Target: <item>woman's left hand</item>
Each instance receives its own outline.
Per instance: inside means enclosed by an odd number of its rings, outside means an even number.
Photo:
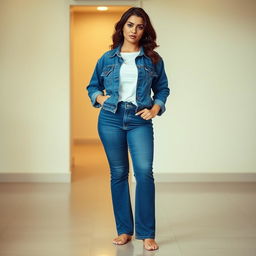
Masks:
[[[142,118],[146,120],[152,119],[153,118],[157,115],[160,110],[160,106],[156,104],[154,104],[154,105],[151,109],[147,109],[147,108],[141,110],[136,113],[135,115],[141,115]]]

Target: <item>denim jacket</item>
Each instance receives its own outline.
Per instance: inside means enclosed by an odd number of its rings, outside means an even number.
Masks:
[[[163,60],[160,55],[160,60],[155,64],[153,64],[150,58],[145,55],[143,46],[141,46],[139,55],[136,57],[135,62],[138,69],[138,75],[136,91],[136,100],[137,106],[135,111],[137,112],[145,108],[151,109],[154,104],[158,104],[160,106],[160,110],[157,115],[162,115],[165,111],[165,104],[171,90],[168,87],[168,80],[165,72]],[[120,54],[121,44],[119,46],[104,53],[98,60],[89,84],[86,88],[93,107],[99,108],[102,106],[96,100],[96,98],[99,94],[104,95],[103,89],[105,89],[107,95],[111,95],[103,102],[102,108],[115,113],[117,109],[118,99],[118,93],[120,77],[120,67],[124,61]],[[153,92],[153,97],[151,97],[151,88]]]

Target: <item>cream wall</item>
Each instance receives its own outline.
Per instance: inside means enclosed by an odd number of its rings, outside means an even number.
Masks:
[[[1,130],[0,135],[0,173],[9,173],[30,174],[28,181],[35,174],[42,174],[42,181],[47,173],[50,180],[70,181],[70,113],[69,56],[69,10],[66,2],[60,0],[56,1],[46,0],[42,1],[36,0],[2,0],[0,8],[0,32],[1,36],[0,43],[0,85],[1,90],[0,99]]]
[[[165,115],[155,120],[155,139],[156,143],[155,172],[190,173],[256,173],[256,113],[255,109],[256,81],[255,71],[256,63],[256,2],[252,0],[243,1],[211,0],[204,1],[194,0],[150,1],[143,1],[143,6],[148,12],[158,32],[159,52],[165,59],[166,69],[169,76],[172,94],[169,98]]]
[[[256,20],[255,13],[256,9],[254,0],[227,1],[214,0],[202,1],[198,0],[166,1],[143,0],[142,5],[149,14],[158,34],[159,52],[164,58],[172,93],[168,100],[166,113],[154,120],[155,132],[155,158],[154,169],[156,173],[256,173],[255,152],[256,148],[255,131],[255,67],[256,43],[255,28]],[[68,180],[70,169],[70,114],[69,37],[69,5],[84,1],[52,0],[2,0],[0,11],[0,89],[1,139],[0,150],[0,173],[56,173]]]

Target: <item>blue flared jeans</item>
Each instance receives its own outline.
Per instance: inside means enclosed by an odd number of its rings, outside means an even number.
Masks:
[[[135,239],[155,238],[155,186],[152,168],[154,148],[153,126],[152,119],[146,120],[139,115],[135,115],[136,106],[129,102],[120,101],[116,113],[101,108],[98,118],[98,133],[104,148],[109,164],[111,179],[111,190],[113,209],[115,218],[116,228],[118,235],[125,233],[130,235],[134,235],[134,221],[131,203],[128,179],[129,171],[128,149],[131,156],[136,183],[135,194]]]

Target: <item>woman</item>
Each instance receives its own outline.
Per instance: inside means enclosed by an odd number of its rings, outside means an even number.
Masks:
[[[144,248],[148,250],[155,250],[159,248],[155,240],[155,187],[152,169],[153,157],[153,126],[152,119],[157,115],[162,115],[165,111],[165,104],[170,92],[162,58],[153,49],[157,47],[155,31],[146,12],[142,8],[132,7],[125,12],[115,26],[115,31],[112,37],[113,43],[110,50],[104,53],[98,61],[87,89],[92,105],[97,108],[101,107],[98,119],[98,133],[104,147],[110,168],[111,178],[111,191],[113,207],[118,237],[113,239],[113,243],[119,245],[125,244],[132,239],[134,224],[128,181],[129,168],[128,153],[129,148],[133,164],[134,174],[136,179],[135,204],[135,221],[136,239],[143,240]],[[154,94],[151,99],[151,88]]]

